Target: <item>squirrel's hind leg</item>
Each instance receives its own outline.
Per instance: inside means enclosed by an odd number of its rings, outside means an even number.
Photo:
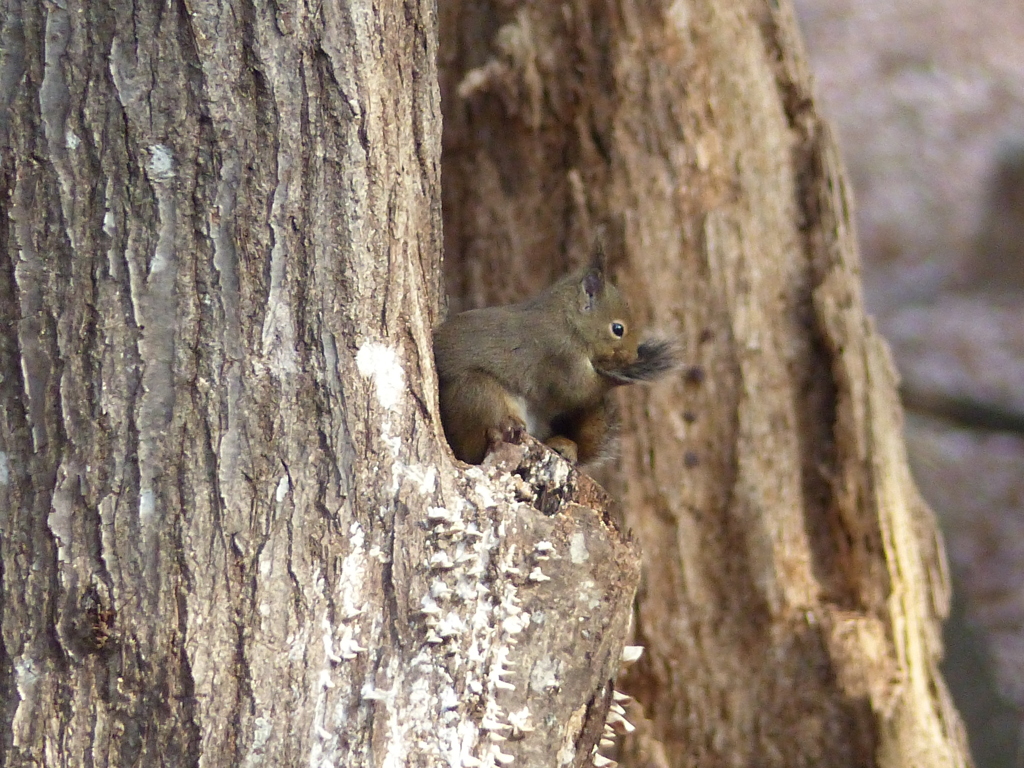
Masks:
[[[612,444],[616,429],[616,414],[613,405],[606,396],[597,404],[558,420],[555,425],[555,436],[545,441],[547,445],[571,461],[584,465],[592,464],[606,458]]]
[[[481,371],[469,371],[456,379],[440,383],[439,394],[442,422],[446,437],[456,457],[468,463],[477,464],[482,462],[491,444],[500,440],[515,442],[526,429],[522,400],[511,395],[495,378]]]
[[[577,463],[579,452],[577,443],[570,439],[561,435],[557,435],[546,439],[545,444],[564,458],[573,464]]]

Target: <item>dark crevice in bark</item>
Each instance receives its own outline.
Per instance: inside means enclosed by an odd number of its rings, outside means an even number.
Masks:
[[[190,590],[178,587],[175,592],[178,621],[178,644],[177,649],[178,681],[181,712],[180,726],[182,733],[184,765],[198,767],[202,753],[202,742],[200,724],[200,713],[195,694],[195,687],[191,664],[186,651],[186,641],[189,631],[187,619],[188,615],[188,597]]]

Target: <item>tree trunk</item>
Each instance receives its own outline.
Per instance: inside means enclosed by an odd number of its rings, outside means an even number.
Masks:
[[[269,765],[356,766],[585,765],[601,733],[639,575],[637,553],[604,518],[601,490],[537,447],[514,448],[487,467],[465,471],[451,459],[438,422],[430,335],[440,300],[440,104],[436,66],[436,11],[430,3],[81,2],[43,4],[4,0],[2,13],[0,217],[0,558],[3,593],[0,656],[0,765]]]
[[[892,362],[863,307],[847,188],[831,135],[817,113],[790,2],[660,2],[476,3],[448,0],[441,4],[441,78],[443,103],[446,277],[453,305],[462,308],[512,300],[529,294],[584,257],[598,227],[604,228],[616,274],[640,317],[680,338],[689,368],[672,382],[621,394],[625,418],[620,462],[604,476],[643,552],[643,573],[632,631],[648,652],[623,685],[641,702],[646,719],[618,758],[628,766],[807,765],[951,766],[969,764],[964,736],[937,666],[941,655],[940,622],[949,607],[944,554],[933,520],[908,475]]]

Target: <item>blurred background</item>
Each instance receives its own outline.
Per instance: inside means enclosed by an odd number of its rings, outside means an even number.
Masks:
[[[954,608],[946,629],[946,676],[966,724],[977,768],[1024,767],[1024,2],[1013,0],[795,0],[814,70],[820,106],[837,132],[854,189],[866,295],[878,327],[889,339],[902,377],[908,447],[919,488],[940,518],[954,581]]]

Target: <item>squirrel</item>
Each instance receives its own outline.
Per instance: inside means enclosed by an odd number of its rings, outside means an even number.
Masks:
[[[517,442],[524,430],[571,461],[586,465],[603,458],[615,418],[609,392],[618,386],[655,379],[677,366],[674,344],[663,339],[640,340],[625,299],[607,278],[603,253],[598,249],[591,263],[567,275],[537,295],[521,303],[466,311],[449,318],[433,332],[433,345],[439,380],[440,412],[444,433],[456,457],[468,463],[481,464],[491,446],[500,441]]]

